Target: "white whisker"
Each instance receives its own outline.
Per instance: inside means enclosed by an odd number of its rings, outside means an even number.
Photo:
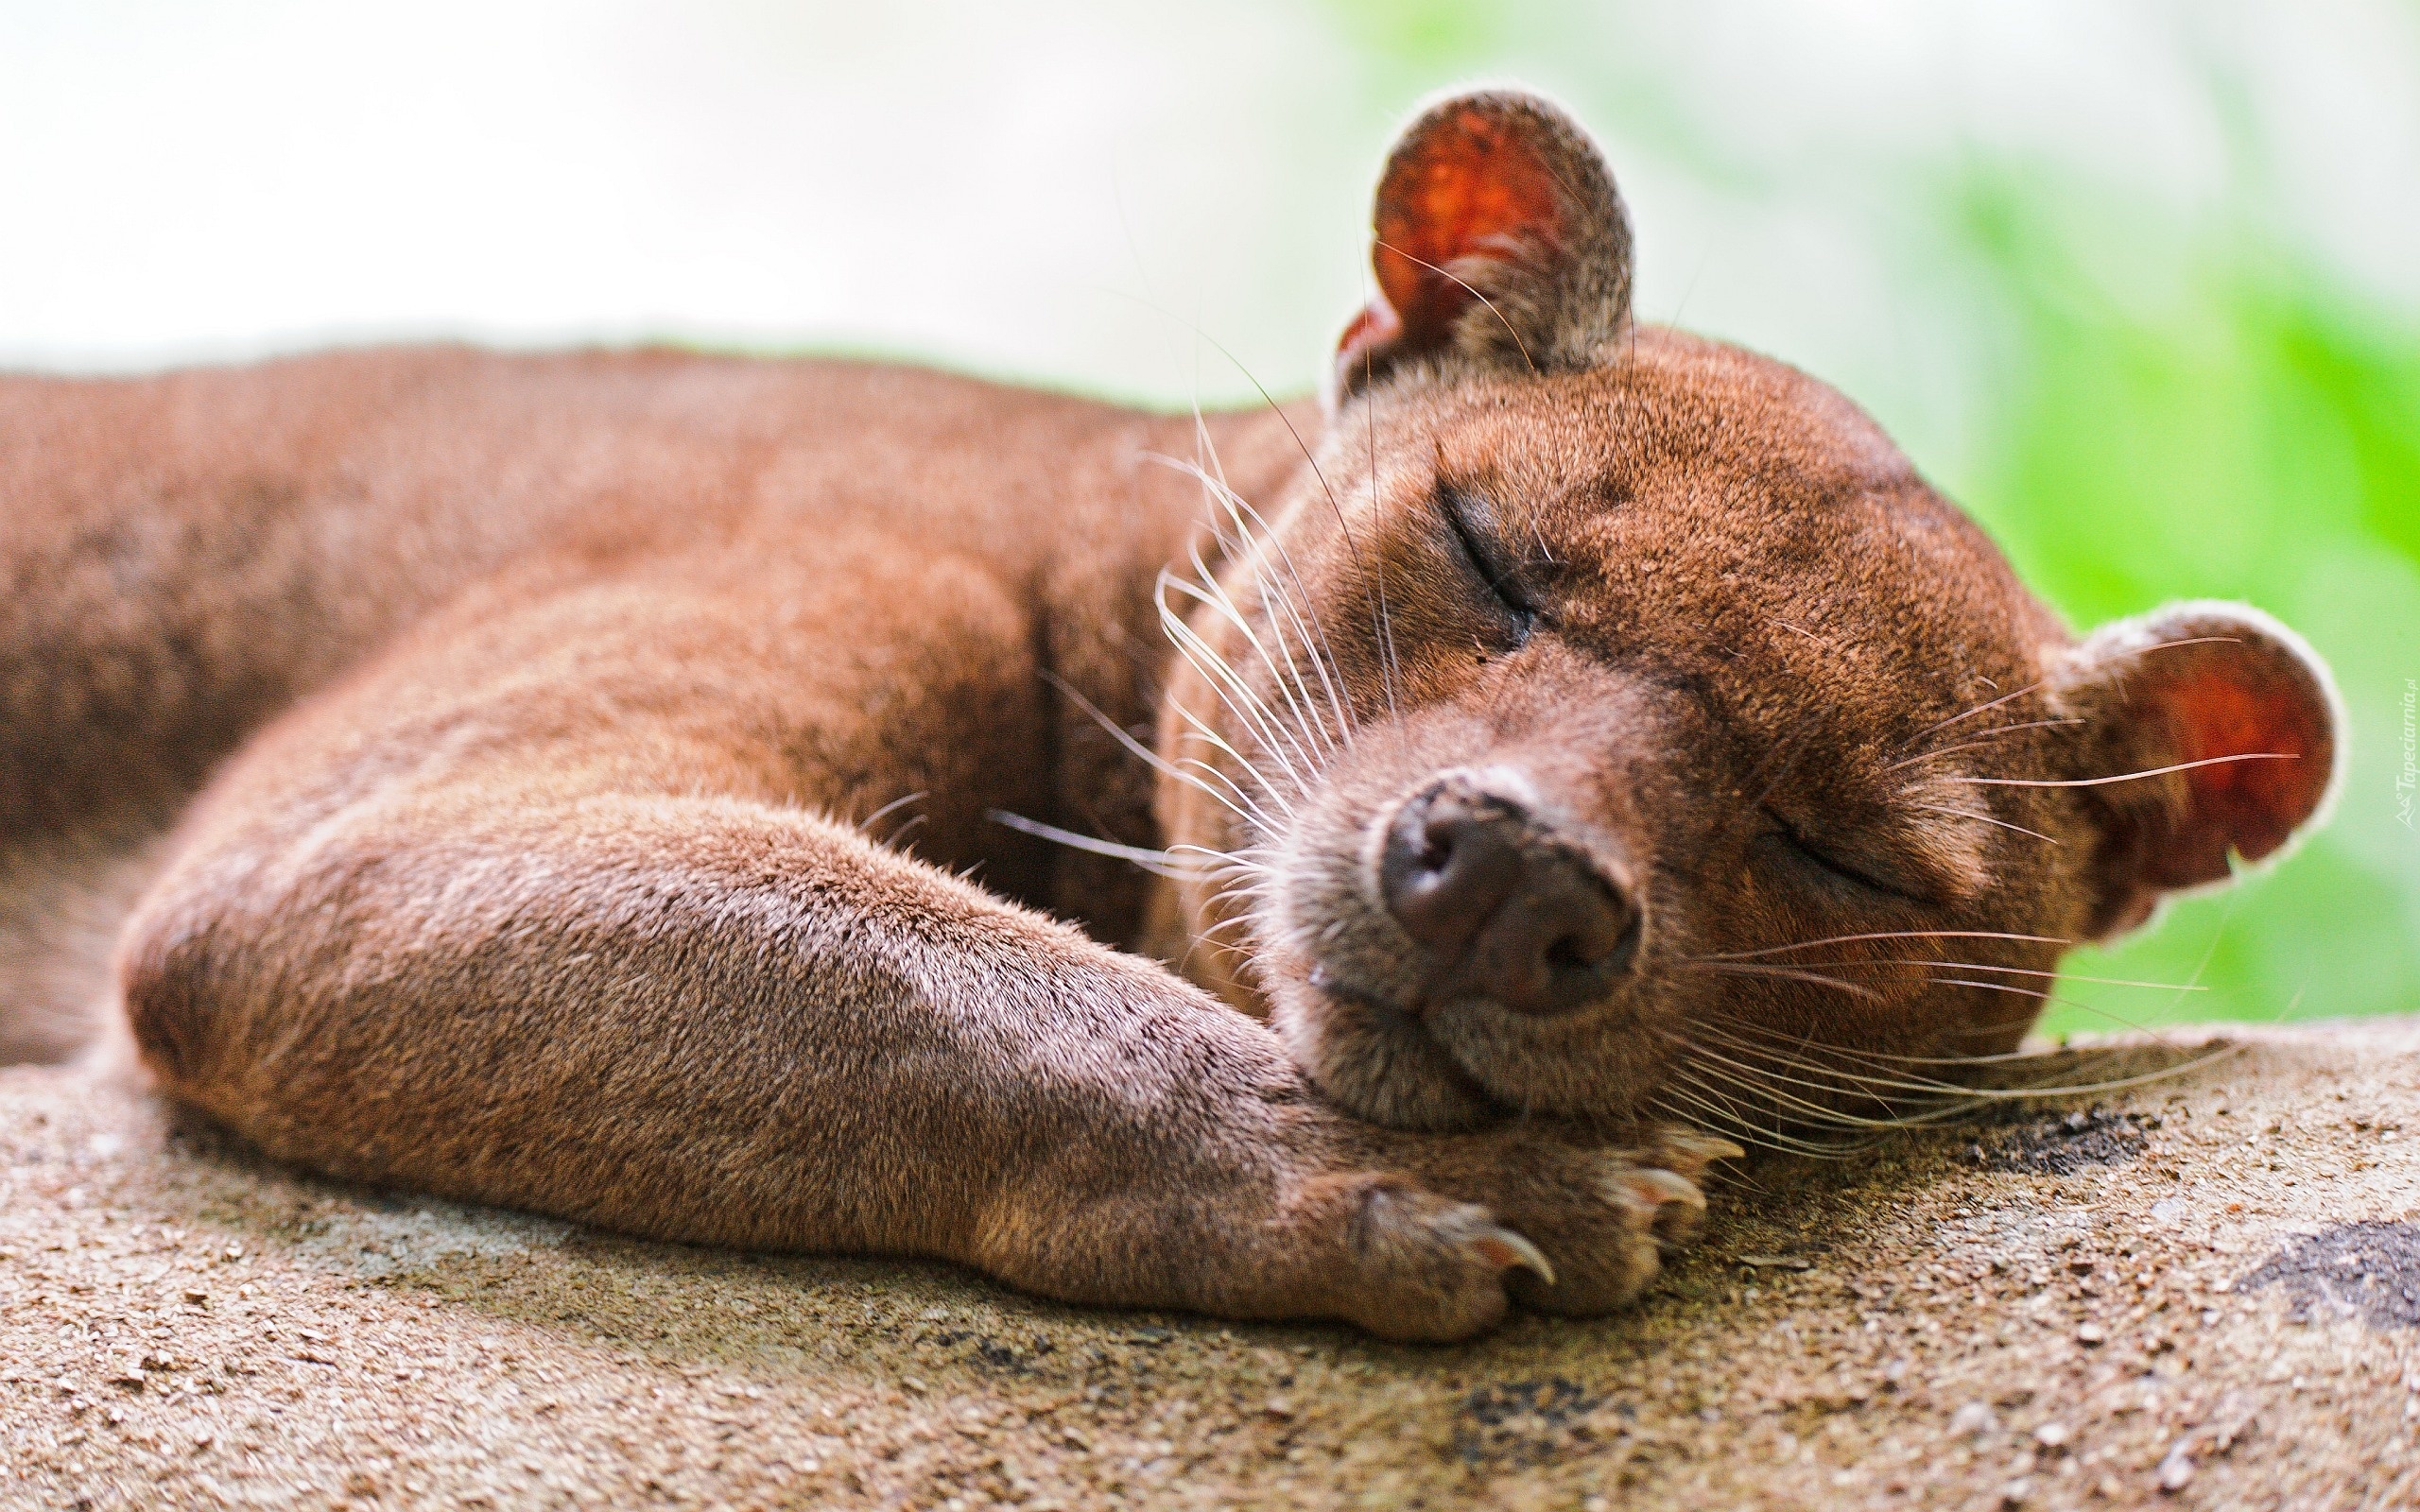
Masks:
[[[2078,725],[2085,722],[2074,716],[2020,722],[1996,727],[1960,743],[1927,750],[1888,765],[1882,769],[1886,774],[1926,762],[1989,746],[1997,737],[2029,730]]]
[[[1976,706],[1918,731],[1900,746],[1903,750],[1927,735],[1999,707],[2038,691],[2047,685],[2043,679],[2032,683],[1988,702]]]
[[[1942,781],[1969,784],[2042,788],[2091,787],[2138,780],[2236,762],[2264,760],[2300,760],[2299,754],[2287,752],[2256,752],[2205,758],[2149,769],[2097,778],[2060,780],[1976,777],[1950,777]]]
[[[1127,845],[1082,834],[1004,810],[986,810],[986,817],[1005,827],[1072,849],[1129,862],[1164,877],[1179,879],[1197,874],[1193,867],[1171,862],[1168,850]]]
[[[1046,670],[1042,676],[1055,688],[1077,704],[1127,750],[1169,779],[1189,783],[1230,810],[1248,824],[1266,830],[1270,827],[1266,815],[1225,774],[1201,762],[1171,763],[1126,730],[1076,688],[1054,672]],[[1209,787],[1198,775],[1180,769],[1184,764],[1198,766],[1216,779],[1234,795],[1234,799]]]
[[[1708,958],[1677,962],[1682,969],[1723,974],[1774,977],[1810,982],[1877,1001],[1882,995],[1862,985],[1844,981],[1810,971],[1788,967],[1740,963]]]
[[[1225,754],[1252,778],[1265,795],[1290,817],[1293,812],[1290,802],[1259,767],[1245,757],[1199,716],[1179,704],[1173,710],[1188,728],[1180,739],[1200,741]],[[1217,774],[1218,768],[1187,757],[1188,762]],[[1273,832],[1280,827],[1268,821],[1264,813],[1261,821],[1265,830]]]
[[[1991,815],[1951,806],[1924,803],[1912,805],[1921,810],[1968,818],[2039,839],[2055,846],[2064,844],[2054,837],[2037,831],[2002,819]]]
[[[2068,946],[2076,942],[2064,937],[2003,932],[1950,930],[1913,930],[1878,932],[1828,936],[1747,951],[1717,954],[1695,957],[1699,961],[1726,961],[1742,960],[1826,945],[1909,938],[1977,938]]]
[[[921,800],[929,795],[925,790],[919,790],[902,796],[884,804],[856,822],[856,828],[863,833],[885,817],[902,808]]]
[[[1303,681],[1283,625],[1274,621],[1278,610],[1290,622],[1305,657],[1310,661],[1336,720],[1336,733],[1349,747],[1354,725],[1339,689],[1339,675],[1330,675],[1335,653],[1316,614],[1308,610],[1309,593],[1283,541],[1255,507],[1219,479],[1212,479],[1198,466],[1153,453],[1150,457],[1194,476],[1233,522],[1239,546],[1233,554],[1252,575],[1262,600],[1272,607],[1272,630],[1285,653],[1286,666],[1307,702],[1317,703]],[[1259,564],[1272,548],[1291,588],[1271,584]],[[1327,733],[1323,722],[1318,725],[1323,737]]]
[[[1189,627],[1167,601],[1167,590],[1173,587],[1185,592],[1188,587],[1165,569],[1160,576],[1157,599],[1164,630],[1182,653],[1211,684],[1214,692],[1238,720],[1252,730],[1259,746],[1283,767],[1297,793],[1305,787],[1304,775],[1286,752],[1285,743],[1278,738],[1276,716],[1218,651]],[[1263,782],[1274,797],[1275,788]]]
[[[1289,725],[1280,722],[1305,766],[1313,773],[1322,768],[1325,762],[1300,738],[1305,731],[1316,731],[1322,748],[1332,751],[1335,744],[1324,728],[1303,704],[1310,696],[1293,664],[1290,647],[1287,647],[1287,669],[1280,665],[1197,551],[1189,554],[1191,561],[1202,580],[1201,584],[1171,577],[1169,586],[1217,611],[1234,627],[1270,673],[1293,717]],[[1279,626],[1272,620],[1271,632],[1279,632]],[[1269,710],[1271,720],[1277,720],[1275,710]]]
[[[2229,1044],[2178,1064],[2130,1076],[2060,1086],[2031,1085],[2020,1088],[1981,1088],[1933,1079],[1901,1080],[1793,1061],[1800,1069],[1854,1080],[1860,1087],[1876,1087],[1962,1099],[1970,1107],[1996,1101],[2019,1101],[2050,1097],[2090,1095],[2164,1080],[2210,1064],[2238,1053],[2242,1047]],[[1824,1045],[1822,1051],[1857,1059],[1954,1066],[1974,1066],[2052,1059],[2036,1052],[2017,1052],[2003,1056],[1961,1057],[1890,1057]],[[1692,1031],[1707,1033],[1734,1048],[1771,1057],[1772,1051],[1700,1026]]]
[[[1834,969],[1906,966],[1974,971],[2091,984],[2181,991],[2208,991],[2208,988],[2200,986],[2076,974],[2055,970],[2048,971],[2001,966],[1977,962],[1918,958],[1869,958],[1813,963]]]

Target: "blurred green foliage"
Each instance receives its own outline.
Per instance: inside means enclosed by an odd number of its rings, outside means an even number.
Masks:
[[[2092,238],[2136,240],[2125,211],[2063,219],[2042,201],[2055,191],[2010,170],[1978,167],[1956,201],[1958,221],[2009,314],[2014,347],[1992,387],[1981,462],[1956,490],[2002,542],[2026,578],[2080,624],[2089,625],[2179,596],[2252,601],[2298,627],[2332,664],[2346,700],[2352,761],[2333,823],[2288,862],[2224,893],[2183,901],[2143,936],[2076,958],[2078,972],[2198,985],[2191,995],[2067,986],[2045,1022],[2053,1031],[2182,1018],[2320,1016],[2420,1009],[2420,848],[2395,818],[2394,782],[2405,754],[2401,718],[2406,679],[2420,677],[2420,333],[2251,233],[2221,234],[2168,261],[2157,297],[2131,296],[2094,273]]]

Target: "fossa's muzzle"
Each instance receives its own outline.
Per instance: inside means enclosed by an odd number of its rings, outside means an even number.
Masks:
[[[1386,822],[1376,859],[1376,889],[1390,915],[1422,952],[1426,978],[1420,1004],[1426,1009],[1479,999],[1523,1014],[1562,1015],[1602,998],[1634,965],[1645,928],[1644,905],[1627,878],[1562,835],[1517,795],[1525,785],[1512,773],[1454,771],[1438,778],[1406,799]]]

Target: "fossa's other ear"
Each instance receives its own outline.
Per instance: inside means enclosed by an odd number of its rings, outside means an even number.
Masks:
[[[2232,855],[2253,862],[2271,856],[2321,816],[2341,777],[2341,704],[2326,666],[2295,633],[2256,609],[2228,603],[2192,601],[2104,627],[2065,655],[2050,679],[2056,710],[2081,721],[2082,767],[2070,781],[2082,783],[2103,818],[2102,843],[2093,864],[2097,902],[2087,932],[2095,938],[2123,933],[2147,919],[2165,894],[2229,880]]]
[[[1424,112],[1402,134],[1389,159],[1376,196],[1373,260],[1379,293],[1348,327],[1338,347],[1333,393],[1341,400],[1404,363],[1425,359],[1540,373],[1584,369],[1621,337],[1629,318],[1633,261],[1630,228],[1616,187],[1594,144],[1565,113],[1541,98],[1518,92],[1481,92],[1450,97]]]

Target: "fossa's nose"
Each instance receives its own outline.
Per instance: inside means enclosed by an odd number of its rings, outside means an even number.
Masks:
[[[1518,1012],[1544,1016],[1569,1012],[1600,995],[1634,962],[1644,921],[1634,889],[1540,821],[1521,803],[1487,790],[1472,774],[1452,772],[1406,801],[1389,826],[1378,863],[1379,884],[1387,910],[1427,956],[1429,1004],[1483,998]]]

